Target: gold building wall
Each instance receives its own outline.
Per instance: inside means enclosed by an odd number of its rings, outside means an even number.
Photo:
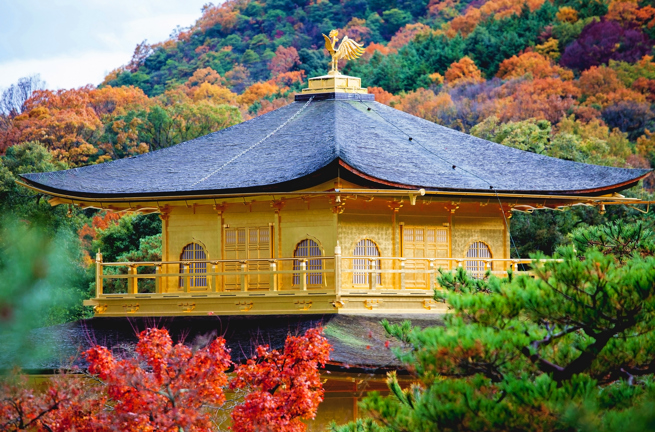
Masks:
[[[179,206],[171,207],[167,217],[162,226],[163,234],[163,248],[162,253],[164,261],[179,261],[183,248],[190,243],[197,243],[203,246],[207,254],[207,259],[220,259],[221,255],[220,228],[220,219],[212,206],[195,206]],[[165,292],[173,292],[178,290],[178,282],[172,278],[165,278],[165,286],[161,288]],[[162,270],[166,273],[179,271],[179,266],[169,265]]]
[[[431,202],[426,199],[418,199],[414,206],[407,200],[400,202],[389,199],[377,198],[373,200],[349,199],[337,206],[328,198],[292,199],[275,204],[270,202],[234,202],[217,205],[196,205],[171,207],[164,223],[164,261],[178,261],[184,247],[193,241],[205,247],[208,259],[227,259],[224,242],[226,230],[238,228],[270,227],[270,255],[261,258],[292,258],[299,242],[309,238],[318,244],[324,256],[332,257],[338,240],[344,257],[352,256],[357,243],[367,238],[375,243],[382,257],[403,257],[403,231],[409,229],[424,228],[444,230],[448,232],[448,245],[435,256],[440,257],[465,258],[469,246],[476,241],[484,242],[491,250],[492,258],[509,258],[509,240],[504,218],[498,206],[469,203],[455,205],[445,202]],[[344,259],[341,286],[353,288],[353,260]],[[399,288],[398,276],[384,273],[381,277],[381,288]],[[169,277],[165,292],[173,292],[179,290],[177,281]],[[293,270],[293,261],[277,262],[278,270]],[[280,286],[289,288],[293,275],[281,275]],[[396,269],[398,264],[382,260],[381,269]],[[323,287],[334,286],[333,274],[323,279]],[[325,260],[323,269],[332,270],[335,266],[333,260]],[[165,272],[177,272],[180,267],[169,265]],[[498,264],[493,270],[502,270]]]
[[[469,247],[474,241],[481,241],[489,247],[493,259],[510,259],[509,238],[504,217],[498,206],[473,204],[461,206],[451,217],[452,251],[453,257],[465,257]],[[494,264],[492,269],[497,271],[505,269],[498,264]]]

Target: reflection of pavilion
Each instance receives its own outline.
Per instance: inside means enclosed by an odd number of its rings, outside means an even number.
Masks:
[[[51,204],[69,204],[120,211],[159,212],[163,223],[163,258],[162,262],[106,263],[97,255],[97,296],[85,304],[93,305],[97,316],[139,316],[370,313],[431,313],[443,309],[431,299],[437,270],[464,266],[478,276],[488,270],[503,272],[520,261],[510,259],[508,223],[512,211],[529,211],[580,204],[597,206],[632,201],[615,193],[636,184],[648,171],[602,167],[560,160],[513,149],[451,130],[375,102],[354,77],[328,76],[311,79],[308,89],[296,96],[296,102],[242,124],[173,147],[135,157],[61,172],[24,175],[24,185],[53,196]]]

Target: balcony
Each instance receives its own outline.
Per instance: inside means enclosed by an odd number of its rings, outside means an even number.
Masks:
[[[168,316],[191,315],[263,315],[357,313],[444,313],[446,305],[433,301],[433,290],[438,288],[437,277],[440,269],[449,270],[464,266],[476,277],[480,277],[489,269],[493,274],[502,275],[510,268],[519,273],[527,272],[532,262],[528,259],[372,257],[341,256],[338,245],[333,256],[239,260],[196,260],[149,262],[103,262],[101,253],[96,256],[96,297],[83,303],[88,306],[94,306],[95,316]]]

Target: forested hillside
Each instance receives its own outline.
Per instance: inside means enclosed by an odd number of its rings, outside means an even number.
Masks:
[[[650,1],[626,0],[229,0],[219,5],[206,5],[193,27],[176,29],[167,41],[138,44],[131,62],[112,71],[99,85],[59,91],[44,90],[37,78],[25,78],[4,92],[0,101],[0,211],[31,221],[37,220],[48,229],[75,232],[79,248],[79,272],[71,290],[84,296],[92,277],[86,270],[93,252],[100,248],[106,256],[157,259],[159,220],[151,216],[124,216],[63,208],[51,209],[44,198],[21,188],[13,182],[20,173],[52,170],[104,162],[170,146],[232,125],[290,103],[307,78],[326,74],[329,62],[322,35],[334,29],[366,45],[363,58],[340,65],[344,73],[359,76],[378,101],[429,120],[509,146],[571,160],[623,167],[650,167],[655,165],[655,68],[653,44],[655,37],[655,8]],[[639,212],[618,206],[602,216],[593,207],[512,218],[515,253],[524,256],[535,249],[551,253],[576,225],[597,223],[607,219],[635,219]],[[631,195],[649,193],[654,181],[649,180]]]

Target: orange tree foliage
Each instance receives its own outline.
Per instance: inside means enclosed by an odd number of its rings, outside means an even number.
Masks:
[[[237,367],[234,378],[229,385],[233,389],[245,389],[249,391],[243,403],[236,407],[232,413],[233,424],[232,431],[239,432],[278,431],[293,432],[302,432],[307,428],[300,418],[309,419],[314,418],[318,405],[322,401],[324,392],[321,384],[318,368],[328,362],[330,347],[326,339],[322,337],[319,329],[309,329],[303,337],[288,337],[285,344],[284,353],[262,346],[258,347],[256,358],[251,359],[244,365]]]
[[[276,48],[275,56],[270,62],[268,67],[271,71],[273,77],[289,72],[292,68],[300,63],[299,55],[295,47],[290,47],[286,48],[281,45]]]
[[[88,265],[92,263],[88,252],[91,248],[92,242],[97,238],[98,230],[103,230],[107,228],[111,225],[115,225],[125,214],[118,213],[110,211],[107,211],[103,214],[101,213],[94,216],[90,224],[85,224],[79,229],[77,233],[81,243],[85,261]]]
[[[527,81],[516,84],[508,83],[501,88],[499,97],[492,106],[492,110],[501,121],[511,121],[526,120],[531,118],[548,120],[552,123],[559,121],[575,103],[581,91],[570,81],[564,81],[558,78],[539,78],[531,81]]]
[[[383,55],[388,55],[388,54],[393,51],[391,50],[386,46],[381,44],[375,43],[371,43],[365,47],[365,51],[363,55],[364,60],[365,59],[369,59],[376,51]]]
[[[402,94],[397,97],[398,101],[393,106],[400,110],[408,113],[434,122],[441,123],[440,119],[446,115],[451,114],[455,109],[451,96],[447,93],[443,93],[435,94],[432,90],[420,88],[415,91],[406,94]]]
[[[635,0],[614,0],[609,5],[606,17],[609,20],[615,21],[625,26],[640,26],[644,25],[648,28],[655,26],[655,9],[650,5],[640,8],[638,2]]]
[[[639,103],[645,102],[645,96],[637,90],[627,89],[623,83],[619,78],[617,72],[610,68],[604,66],[598,67],[594,66],[583,72],[577,82],[577,85],[585,99],[584,104],[590,106],[595,104],[604,107],[624,101],[631,101]]]
[[[265,97],[273,95],[279,92],[280,88],[272,81],[263,82],[255,83],[247,88],[245,92],[237,97],[237,102],[243,105],[249,106]]]
[[[226,372],[232,365],[224,338],[216,338],[203,347],[192,349],[182,343],[174,344],[166,330],[151,328],[140,333],[134,358],[117,359],[106,347],[95,346],[83,353],[93,378],[76,376],[59,376],[49,381],[40,392],[27,385],[27,379],[2,383],[0,390],[0,430],[9,431],[67,432],[153,431],[179,432],[208,431],[214,430],[211,418],[212,411],[222,406],[226,400],[224,388],[247,390],[244,402],[237,405],[232,414],[234,431],[250,430],[280,432],[304,431],[306,426],[299,420],[313,418],[324,395],[318,369],[328,361],[330,346],[319,329],[310,329],[302,336],[288,337],[283,352],[260,346],[257,350],[258,355],[246,363],[235,367],[235,376],[230,382]]]
[[[186,89],[191,89],[204,83],[215,85],[222,85],[225,83],[225,79],[219,75],[216,71],[209,67],[205,68],[197,69],[185,84]]]
[[[89,142],[102,130],[102,124],[91,105],[90,93],[94,90],[89,86],[77,89],[52,91],[48,90],[37,90],[25,104],[26,109],[23,114],[13,118],[13,128],[15,132],[7,146],[27,141],[38,141],[44,144],[59,160],[68,160],[73,164],[84,163],[99,150]]]
[[[458,16],[453,19],[450,23],[450,27],[447,31],[448,36],[453,37],[458,33],[465,37],[471,34],[483,17],[479,9],[475,8],[471,8],[468,12],[463,15]]]
[[[424,24],[418,23],[410,23],[399,29],[395,35],[391,39],[387,45],[388,48],[396,51],[406,45],[415,38],[417,34],[425,33],[430,31],[430,27]]]
[[[389,105],[393,99],[394,95],[390,93],[379,87],[368,87],[368,92],[374,95],[376,101],[384,104]]]
[[[527,52],[505,60],[500,64],[497,76],[502,79],[520,78],[529,73],[535,78],[559,77],[563,79],[573,79],[573,72],[555,65],[552,60],[536,52]]]
[[[484,80],[480,71],[472,60],[467,55],[458,61],[451,64],[445,74],[445,79],[448,84],[452,85],[465,82],[480,82]]]
[[[459,33],[464,37],[470,34],[482,20],[492,17],[497,20],[509,17],[513,15],[521,15],[523,8],[527,6],[531,11],[535,11],[542,6],[545,0],[489,0],[483,4],[480,8],[469,8],[465,14],[454,18],[449,24],[443,27],[449,37],[454,37]]]
[[[101,119],[105,116],[115,114],[122,114],[131,109],[139,109],[151,105],[151,102],[147,95],[140,89],[132,86],[126,87],[116,87],[106,86],[89,92],[89,103],[97,115]]]
[[[215,26],[219,25],[224,33],[229,34],[233,27],[236,25],[239,13],[239,8],[244,2],[237,0],[228,0],[214,6],[211,2],[203,6],[201,18],[197,20],[192,31],[196,30],[205,31]]]

